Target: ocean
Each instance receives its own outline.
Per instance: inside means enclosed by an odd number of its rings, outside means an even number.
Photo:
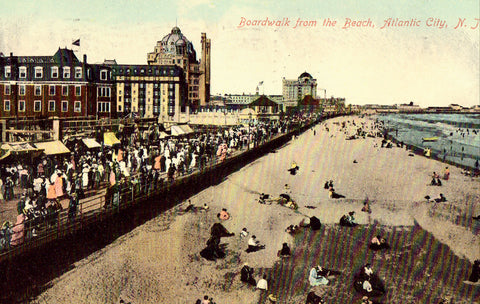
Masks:
[[[389,129],[389,134],[398,140],[408,144],[423,148],[430,148],[433,155],[440,159],[444,159],[448,161],[470,167],[474,167],[476,161],[480,159],[480,114],[463,114],[386,114],[377,116],[378,120],[383,122],[386,128]],[[438,137],[438,140],[434,142],[426,142],[421,139],[431,137]]]

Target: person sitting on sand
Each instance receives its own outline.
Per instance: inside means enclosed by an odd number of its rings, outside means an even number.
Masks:
[[[480,260],[475,260],[472,268],[472,272],[468,280],[468,281],[473,282],[475,283],[479,281],[480,277]]]
[[[300,221],[299,226],[299,227],[306,228],[310,227],[310,219],[311,218],[307,217],[305,218],[304,218]]]
[[[354,227],[354,226],[358,225],[355,220],[354,216],[355,212],[353,211],[352,211],[347,214],[348,215],[343,215],[341,219],[339,224],[342,226]]]
[[[297,172],[299,168],[295,161],[293,161],[290,168],[287,170],[289,171],[291,175],[296,175],[296,171]]]
[[[207,211],[209,210],[209,206],[205,203],[202,208],[202,210]]]
[[[361,304],[373,304],[373,303],[371,300],[370,301],[368,296],[363,296],[362,301],[361,299]]]
[[[325,303],[322,297],[316,295],[314,291],[308,292],[305,304],[320,304]]]
[[[286,258],[291,256],[291,250],[288,245],[287,243],[283,243],[282,248],[282,249],[278,251],[278,256],[282,258]]]
[[[253,286],[256,286],[257,283],[253,276],[254,272],[253,268],[249,267],[247,263],[245,263],[241,270],[241,281],[249,284]]]
[[[371,264],[369,263],[367,263],[362,270],[362,274],[367,278],[371,278],[370,277],[373,273],[373,269],[371,268]]]
[[[337,193],[335,192],[334,188],[330,188],[329,191],[329,197],[334,199],[345,198],[345,196]]]
[[[298,226],[296,225],[292,225],[288,226],[285,230],[285,232],[286,232],[293,235],[297,232],[298,228]]]
[[[445,196],[441,193],[440,192],[440,197],[435,199],[435,202],[446,202],[447,200]]]
[[[370,249],[375,250],[389,249],[389,245],[387,244],[385,239],[380,237],[379,235],[378,235],[373,238],[372,239],[369,246]]]
[[[329,183],[327,180],[324,185],[324,189],[327,190],[329,189]]]
[[[260,197],[259,198],[259,203],[264,204],[266,204],[266,200],[269,199],[269,195],[267,194],[261,193]]]
[[[247,237],[249,233],[247,230],[248,229],[244,227],[240,233],[240,237],[243,238]]]
[[[230,215],[227,211],[227,209],[223,208],[221,212],[217,214],[217,217],[221,220],[226,220],[230,219]]]
[[[442,186],[442,183],[439,177],[438,179],[437,177],[436,182],[437,187],[438,186]]]
[[[367,292],[371,292],[372,291],[372,287],[371,283],[367,280],[364,280],[363,284],[362,285],[363,289]]]
[[[208,295],[205,295],[203,301],[202,299],[201,304],[213,304],[211,300]]]
[[[333,187],[333,180],[330,180],[328,184],[328,189],[333,189],[334,185]]]
[[[437,186],[437,179],[434,177],[432,177],[431,183],[428,185],[433,186]]]
[[[247,253],[254,252],[265,248],[265,245],[261,245],[259,241],[257,240],[255,235],[252,235],[248,241],[248,247],[246,250]]]
[[[207,242],[207,247],[203,249],[200,253],[201,256],[206,259],[211,261],[215,261],[218,258],[223,258],[225,257],[225,253],[220,247],[220,238],[218,237],[212,236]]]
[[[227,237],[231,237],[235,235],[233,232],[231,233],[220,223],[214,223],[211,228],[210,233],[212,237],[218,237],[216,238]]]
[[[317,217],[313,216],[311,217],[310,218],[310,228],[313,230],[319,230],[321,227],[321,223],[319,219]]]
[[[268,283],[266,279],[267,278],[266,275],[263,275],[262,279],[259,280],[257,284],[256,289],[264,290],[268,290]]]
[[[322,274],[323,268],[322,270],[321,266],[316,266],[311,269],[309,275],[309,282],[311,286],[327,285],[329,282],[329,280],[325,277]]]

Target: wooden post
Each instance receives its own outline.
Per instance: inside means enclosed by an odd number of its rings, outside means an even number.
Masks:
[[[58,117],[54,117],[53,120],[53,139],[56,140],[60,140],[61,137],[60,132],[61,134],[60,125],[60,121]]]

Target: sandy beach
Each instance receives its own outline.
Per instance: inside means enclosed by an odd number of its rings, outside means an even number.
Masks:
[[[309,273],[311,258],[296,257],[288,262],[278,261],[277,252],[285,241],[291,246],[293,252],[311,250],[306,233],[295,239],[284,230],[289,224],[298,224],[304,217],[317,216],[323,225],[321,240],[338,228],[337,223],[343,214],[354,211],[357,221],[367,233],[371,227],[382,227],[383,231],[410,230],[417,224],[450,249],[454,255],[468,265],[480,257],[480,222],[471,218],[480,214],[480,181],[461,174],[461,169],[449,165],[450,179],[440,187],[428,186],[433,172],[442,172],[447,165],[418,155],[413,156],[404,148],[380,148],[381,138],[345,140],[347,134],[340,130],[340,122],[355,120],[356,124],[370,120],[356,117],[341,117],[327,121],[300,135],[281,148],[260,158],[227,177],[224,182],[206,189],[189,199],[196,206],[209,205],[210,211],[181,212],[187,205],[186,201],[118,239],[107,247],[76,263],[74,268],[52,282],[52,287],[37,297],[36,303],[119,303],[120,299],[133,303],[193,303],[207,294],[218,304],[251,303],[270,303],[265,298],[266,294],[255,290],[240,281],[239,271],[246,262],[256,270],[256,279],[260,279],[262,273],[268,273],[271,291],[278,299],[278,303],[305,303],[306,294],[312,290],[330,300],[325,303],[342,303],[334,296],[340,288],[356,294],[350,283],[342,284],[342,279],[337,279],[327,286],[310,288],[306,276],[286,280],[285,274],[272,272],[273,266],[291,269],[306,268],[299,273]],[[224,207],[232,215],[231,219],[220,222],[236,236],[221,239],[226,246],[226,257],[215,262],[203,259],[199,253],[205,246],[212,224],[219,222],[216,215]],[[284,184],[289,184],[292,198],[300,205],[297,211],[275,204],[258,204],[259,193],[269,193],[273,198],[284,192]],[[266,249],[246,254],[247,239],[240,238],[239,233],[244,227],[266,245]],[[480,298],[480,286],[471,286],[457,303],[475,303]],[[337,200],[330,198],[323,186],[326,180],[333,180],[335,190],[347,198]],[[454,296],[455,286],[440,282],[436,293]],[[375,265],[386,265],[391,257],[387,255],[374,256]],[[428,203],[424,197],[438,198],[440,193],[445,195],[447,203]],[[371,203],[372,213],[360,212],[366,196]],[[294,160],[300,168],[296,175],[290,175],[287,171]],[[331,257],[316,256],[313,260],[327,263]],[[388,278],[385,274],[386,287],[399,286]],[[412,260],[418,251],[403,249]],[[351,274],[355,269],[350,269],[342,264],[342,272]],[[410,275],[404,275],[405,280],[415,281]],[[416,295],[406,295],[404,300],[410,300]],[[356,295],[343,303],[359,299]],[[394,303],[389,296],[384,303]],[[437,303],[426,299],[423,303]],[[342,238],[334,241],[342,244]],[[385,266],[379,273],[387,271]]]

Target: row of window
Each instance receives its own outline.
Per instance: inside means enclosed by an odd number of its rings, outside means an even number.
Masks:
[[[42,94],[42,85],[35,85],[34,88],[34,95],[37,96],[41,96]],[[20,86],[19,84],[19,95],[23,97],[26,93],[26,85],[21,84]],[[54,96],[56,93],[56,86],[54,85],[49,85],[48,90],[50,96]],[[11,86],[12,85],[6,84],[4,87],[4,95],[9,95],[12,93]],[[69,89],[69,85],[62,85],[62,96],[68,96]],[[81,96],[81,86],[75,86],[75,96]]]
[[[35,99],[33,108],[34,112],[41,112],[42,110],[42,101],[40,100],[36,100]],[[26,108],[26,103],[24,100],[20,100],[19,102],[18,100],[18,112],[25,112]],[[52,100],[48,102],[48,112],[55,112],[56,108],[56,101]],[[61,101],[61,112],[68,112],[68,106],[69,102],[67,101]],[[4,103],[4,111],[6,112],[11,111],[11,104],[10,100],[5,100]],[[79,101],[75,101],[74,104],[74,112],[81,112],[81,102]]]
[[[155,72],[156,75],[161,75],[165,76],[170,75],[168,76],[173,76],[175,75],[175,71],[174,69],[170,69],[167,71],[166,69],[160,70],[156,69]],[[132,72],[130,68],[126,68],[125,70],[122,68],[121,68],[117,71],[121,74],[125,73],[124,72],[124,71],[128,74],[130,74]],[[145,73],[145,69],[142,68],[140,71],[141,75]],[[138,74],[138,69],[134,69],[133,72],[133,74]],[[169,59],[168,62],[164,62],[161,64],[171,64],[171,62]],[[148,71],[148,74],[152,74],[152,70],[150,68]],[[113,72],[116,73],[117,69],[113,68]]]
[[[44,77],[44,67],[34,67],[34,78],[40,79]],[[71,75],[71,67],[62,67],[62,75],[64,79],[69,79]],[[55,66],[50,68],[50,74],[51,78],[59,78],[59,67]],[[28,68],[25,66],[19,66],[19,78],[27,78],[27,72]],[[82,78],[83,71],[82,67],[74,67],[74,75],[76,79]],[[11,66],[5,66],[4,74],[6,78],[11,78]]]

